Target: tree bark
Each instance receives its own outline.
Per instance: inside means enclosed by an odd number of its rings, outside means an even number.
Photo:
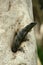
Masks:
[[[32,21],[33,23],[33,18],[32,5],[32,1],[30,0],[0,0],[0,65],[37,65],[37,53],[36,42],[34,33],[34,29],[31,30],[27,35],[27,39],[29,39],[29,41],[26,41],[22,42],[22,46],[25,52],[18,51],[15,53],[12,52],[11,47],[15,33],[19,31],[26,26],[26,25],[31,23]]]

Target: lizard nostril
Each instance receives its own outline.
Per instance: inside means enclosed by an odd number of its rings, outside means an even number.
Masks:
[[[17,51],[17,49],[12,46],[11,49],[13,53],[16,53]]]
[[[11,47],[12,52],[15,52],[13,47],[12,49]]]

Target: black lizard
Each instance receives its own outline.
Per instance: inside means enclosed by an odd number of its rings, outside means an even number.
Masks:
[[[25,38],[27,34],[36,24],[34,21],[33,23],[31,23],[25,27],[20,31],[19,31],[15,37],[11,47],[12,52],[15,52],[13,53],[17,52],[22,43]]]

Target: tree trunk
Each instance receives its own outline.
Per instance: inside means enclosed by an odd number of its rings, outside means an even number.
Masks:
[[[23,52],[19,51],[15,52],[17,53],[12,52],[11,47],[15,33],[16,33],[26,26],[26,25],[31,23],[32,21],[33,23],[33,18],[32,5],[32,1],[30,0],[0,0],[0,65],[37,65],[37,53],[36,42],[33,28],[29,33],[28,33],[26,37],[28,37],[26,38],[30,40],[28,41],[26,41],[22,42],[22,46],[24,50],[24,52],[22,51]]]

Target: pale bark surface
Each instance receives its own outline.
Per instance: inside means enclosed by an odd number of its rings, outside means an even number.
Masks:
[[[16,52],[18,53],[13,53],[11,50],[11,46],[15,32],[22,29],[24,27],[28,24],[32,22],[33,22],[33,17],[32,8],[32,4],[31,0],[0,0],[0,65],[37,65],[37,55],[36,46],[36,42],[34,34],[34,30],[33,29],[28,33],[27,38],[30,40],[22,43],[23,45],[22,46],[25,51],[25,53],[24,53],[20,51]]]
[[[37,59],[38,61],[37,62],[38,64],[36,65],[42,65],[40,61],[39,56]]]

